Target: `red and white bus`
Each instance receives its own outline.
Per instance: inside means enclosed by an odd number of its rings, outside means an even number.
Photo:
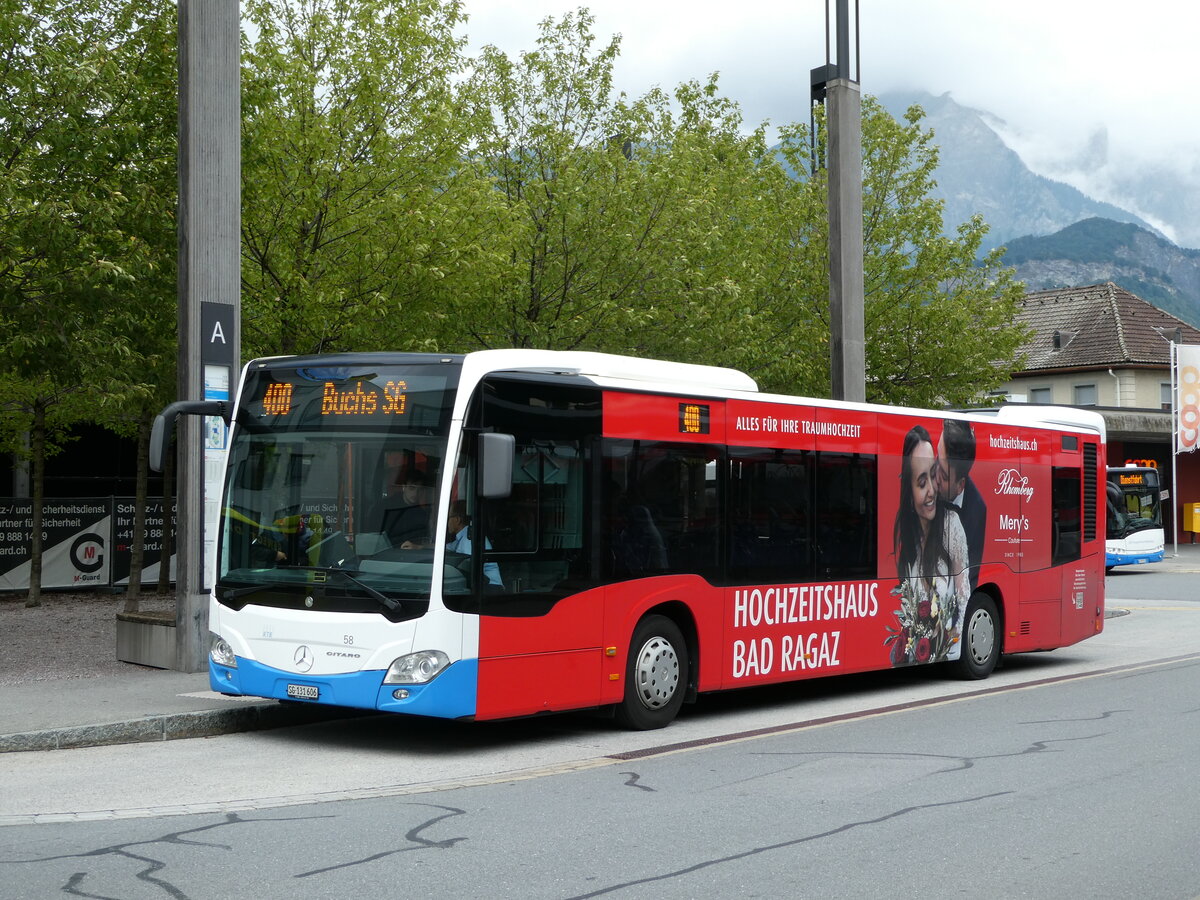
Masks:
[[[215,691],[453,718],[490,719],[608,706],[630,728],[668,725],[685,701],[705,692],[908,665],[946,663],[971,678],[987,677],[1001,654],[1053,649],[1097,635],[1104,623],[1104,424],[1097,414],[1058,408],[1012,407],[984,414],[947,413],[762,394],[749,376],[730,370],[591,353],[501,350],[460,355],[354,354],[256,360],[245,367],[234,409],[209,618],[211,684]],[[212,402],[168,407],[163,425],[180,412],[214,412]]]

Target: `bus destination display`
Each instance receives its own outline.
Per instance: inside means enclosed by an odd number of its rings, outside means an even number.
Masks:
[[[679,432],[686,434],[708,434],[710,429],[710,408],[707,404],[687,403],[679,403]]]
[[[321,397],[319,411],[321,416],[404,416],[407,410],[408,382],[401,380],[388,380],[382,387],[372,382],[356,381],[351,384],[341,384],[326,380],[320,387]],[[295,385],[289,382],[277,382],[269,385],[262,400],[262,414],[272,416],[288,416],[293,412]]]

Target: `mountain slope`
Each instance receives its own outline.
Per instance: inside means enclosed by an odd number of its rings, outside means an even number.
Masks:
[[[991,227],[983,246],[984,251],[1003,244],[1020,235],[1047,235],[1081,220],[1094,217],[1135,224],[1151,232],[1153,227],[1129,211],[1092,199],[1075,188],[1033,173],[988,124],[989,114],[959,105],[947,93],[937,97],[927,93],[881,94],[878,99],[893,116],[899,119],[910,105],[918,103],[927,114],[922,124],[934,130],[934,141],[940,149],[935,196],[945,202],[944,220],[947,234],[952,234],[956,226],[978,212]]]
[[[1132,224],[1090,217],[1048,236],[1024,236],[1008,242],[1004,262],[1012,266],[1030,291],[1092,284],[1111,281],[1156,306],[1194,325],[1200,324],[1200,250],[1181,249],[1163,238]]]

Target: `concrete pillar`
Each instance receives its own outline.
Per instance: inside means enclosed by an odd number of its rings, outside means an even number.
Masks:
[[[836,400],[865,401],[865,365],[862,202],[861,97],[858,82],[839,76],[826,85],[827,109],[827,154],[829,237],[831,396]]]
[[[238,0],[179,0],[179,136],[178,293],[179,335],[178,396],[180,400],[219,399],[224,368],[224,391],[233,392],[240,356],[238,325],[240,310],[240,12]],[[208,636],[207,616],[215,520],[220,484],[213,471],[218,465],[220,436],[211,422],[196,416],[179,417],[178,507],[176,629],[176,668],[195,673],[206,668]],[[211,533],[205,535],[206,512]]]

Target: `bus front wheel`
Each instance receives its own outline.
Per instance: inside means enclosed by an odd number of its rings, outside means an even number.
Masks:
[[[616,721],[628,728],[638,730],[656,729],[668,725],[678,714],[684,699],[688,669],[688,650],[681,631],[671,619],[660,615],[651,615],[642,620],[634,631],[626,666],[624,698],[616,710]]]
[[[986,678],[994,669],[999,659],[1001,638],[998,613],[994,601],[985,593],[977,592],[969,599],[963,625],[960,655],[954,666],[955,674],[966,680],[976,680]]]

